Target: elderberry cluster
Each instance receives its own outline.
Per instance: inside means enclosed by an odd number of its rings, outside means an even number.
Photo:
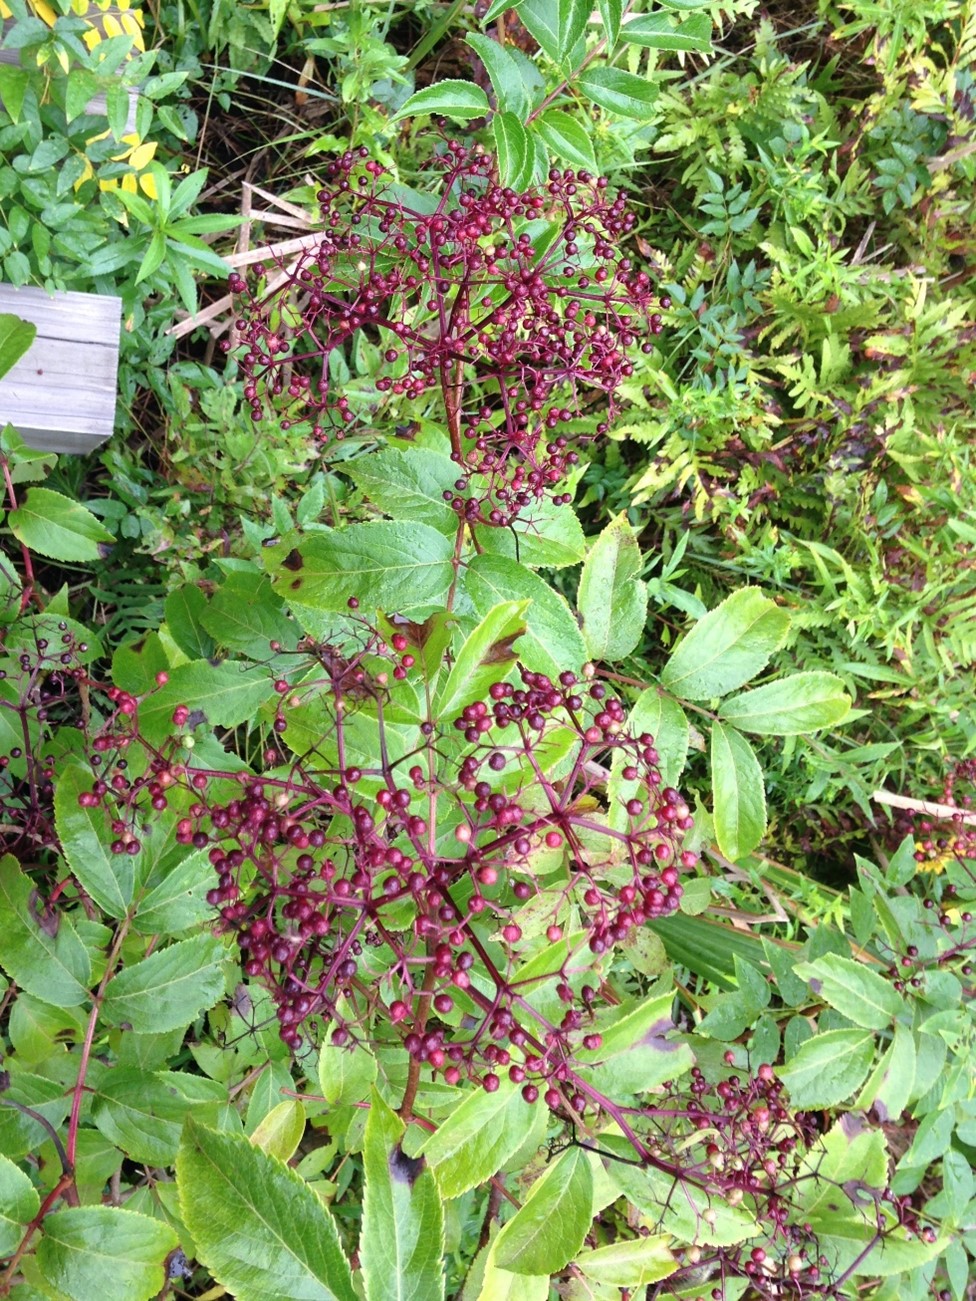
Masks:
[[[347,152],[329,166],[318,197],[324,230],[317,246],[304,254],[278,287],[263,297],[259,285],[268,268],[257,267],[252,287],[237,273],[229,279],[240,305],[236,329],[244,345],[245,393],[257,421],[272,407],[285,424],[308,418],[317,441],[343,437],[358,419],[347,395],[334,392],[329,376],[329,355],[360,332],[380,347],[384,366],[375,379],[375,393],[414,402],[438,397],[460,477],[444,497],[466,521],[502,525],[556,486],[578,461],[572,424],[581,411],[582,390],[595,389],[608,407],[595,432],[606,433],[616,390],[634,371],[629,353],[663,328],[649,277],[633,267],[625,246],[636,220],[622,198],[609,192],[606,180],[583,171],[552,169],[545,184],[520,191],[499,184],[491,156],[453,141],[428,166],[439,174],[433,203],[398,187],[364,149]]]
[[[448,720],[419,716],[413,742],[403,743],[403,710],[417,667],[417,643],[401,630],[384,639],[371,630],[357,649],[305,641],[296,674],[277,681],[278,704],[273,731],[291,745],[313,712],[320,739],[303,757],[284,766],[272,747],[263,774],[192,774],[160,753],[151,762],[145,788],[155,808],[166,806],[176,784],[193,796],[176,828],[178,842],[209,851],[217,881],[208,896],[224,929],[236,935],[247,974],[272,991],[282,1039],[296,1050],[307,1025],[316,1039],[327,1026],[338,1044],[354,1036],[401,1042],[411,1056],[454,1084],[466,1075],[492,1090],[506,1071],[528,1100],[586,1105],[571,1068],[575,1051],[600,1047],[594,1021],[601,999],[582,979],[633,927],[676,910],[682,893],[680,876],[697,862],[681,843],[692,824],[686,802],[662,781],[652,737],[627,732],[623,708],[601,683],[519,670],[517,682],[499,681]],[[535,980],[518,977],[517,957],[527,928],[563,948],[555,969]],[[543,980],[555,988],[555,1008],[543,1013],[530,997]],[[361,758],[367,734],[380,760]]]

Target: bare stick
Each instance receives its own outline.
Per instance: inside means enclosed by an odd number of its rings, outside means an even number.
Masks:
[[[872,800],[877,803],[929,815],[941,820],[949,821],[956,820],[968,825],[976,825],[976,811],[968,811],[953,806],[925,800],[915,799],[879,789],[872,794]]]

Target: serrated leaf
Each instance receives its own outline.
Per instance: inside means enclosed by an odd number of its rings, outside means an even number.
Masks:
[[[676,784],[685,766],[690,738],[690,728],[687,717],[679,705],[672,698],[655,687],[650,687],[639,695],[632,708],[627,721],[627,731],[637,737],[648,732],[654,739],[654,748],[658,754],[658,767],[665,783],[672,786]],[[611,788],[615,796],[620,799],[631,798],[631,785],[615,775]],[[619,770],[623,760],[614,767]]]
[[[800,735],[836,725],[850,712],[851,701],[840,678],[827,672],[808,671],[795,674],[724,700],[719,709],[719,718],[745,731],[765,735]]]
[[[534,154],[528,133],[520,118],[511,112],[496,113],[492,121],[492,129],[498,161],[499,175],[502,184],[517,190],[522,190],[531,178],[534,170]]]
[[[598,9],[603,26],[608,54],[612,52],[618,38],[623,10],[623,0],[597,0]]]
[[[893,1020],[906,1009],[905,999],[894,989],[891,981],[861,963],[836,954],[829,954],[812,962],[796,964],[794,968],[795,974],[809,983],[815,995],[823,1000],[859,1027],[879,1030],[888,1028]]]
[[[29,1177],[6,1156],[0,1154],[0,1257],[9,1256],[15,1251],[24,1234],[24,1228],[39,1211],[40,1198]]]
[[[911,1099],[916,1079],[917,1052],[914,1032],[901,1022],[895,1024],[893,1038],[884,1054],[873,1070],[856,1101],[857,1109],[871,1109],[882,1123],[896,1123]]]
[[[98,559],[102,555],[101,546],[115,542],[114,535],[83,505],[47,488],[30,487],[21,506],[8,513],[7,524],[18,540],[31,550],[44,557],[65,562],[80,562]]]
[[[77,933],[70,917],[59,911],[53,913],[49,922],[44,914],[44,903],[13,857],[5,856],[0,861],[0,930],[3,940],[0,950],[0,965],[20,987],[45,1002],[67,1008],[76,1007],[88,999],[91,971],[89,955]]]
[[[677,52],[708,52],[711,48],[711,18],[704,14],[694,14],[677,24],[666,14],[639,15],[622,24],[621,35],[626,42],[648,48]]]
[[[586,540],[578,516],[569,504],[554,505],[550,499],[543,499],[522,511],[511,528],[476,527],[474,533],[481,550],[487,554],[505,555],[528,568],[561,568],[577,564],[583,560],[586,552]]]
[[[181,731],[172,721],[177,706],[188,707],[192,720],[190,727],[203,722],[212,727],[234,727],[253,719],[261,705],[274,695],[273,679],[269,670],[262,665],[247,665],[237,662],[212,663],[208,660],[196,660],[176,667],[170,671],[168,682],[140,703],[138,718],[142,736],[148,742],[156,744]]]
[[[277,574],[278,589],[286,602],[292,599],[318,610],[345,610],[351,597],[359,599],[361,609],[429,613],[443,606],[453,579],[453,540],[428,525],[414,521],[403,523],[381,521],[357,524],[311,537],[297,549],[295,557]]]
[[[104,808],[80,807],[78,800],[80,794],[90,792],[95,779],[90,771],[78,764],[70,764],[60,772],[55,794],[55,823],[61,846],[71,872],[98,906],[117,920],[125,916],[134,894],[136,875],[135,859],[129,854],[113,854],[109,848],[113,840],[108,813]]]
[[[600,1284],[613,1287],[634,1289],[644,1287],[672,1275],[678,1268],[678,1262],[668,1248],[670,1237],[666,1234],[613,1243],[607,1246],[580,1253],[576,1258],[575,1265],[587,1277]]]
[[[777,1072],[788,1090],[793,1105],[798,1108],[829,1107],[845,1101],[861,1086],[867,1074],[874,1052],[874,1035],[869,1031],[841,1029],[823,1032],[806,1041],[795,1056]]]
[[[571,55],[577,43],[584,34],[591,9],[590,0],[522,0],[519,9],[519,19],[535,39],[543,51],[553,62],[561,63]]]
[[[404,1154],[401,1144],[405,1126],[374,1090],[366,1125],[363,1157],[365,1186],[360,1254],[367,1301],[437,1301],[444,1296],[444,1274],[442,1260],[444,1245],[443,1210],[437,1185],[424,1157],[411,1158]]]
[[[396,121],[408,116],[437,115],[448,117],[456,121],[468,121],[487,115],[490,109],[486,94],[481,88],[471,82],[454,79],[447,79],[433,84],[411,95],[391,120]]]
[[[306,1115],[304,1106],[300,1099],[286,1099],[270,1110],[262,1119],[250,1134],[250,1141],[254,1146],[284,1162],[291,1161],[305,1132]]]
[[[145,884],[149,887],[137,905],[133,927],[143,935],[176,935],[211,917],[212,909],[206,900],[206,894],[214,885],[214,871],[209,859],[209,851],[204,848],[190,854],[174,865],[169,865],[161,879],[157,881],[155,871]]]
[[[529,94],[517,60],[505,46],[485,35],[478,33],[469,33],[464,39],[479,57],[490,79],[499,112],[512,112],[523,121],[528,114],[530,106]]]
[[[0,378],[7,374],[30,349],[36,337],[37,326],[10,313],[0,313]]]
[[[586,658],[586,646],[568,603],[535,573],[506,556],[484,554],[473,557],[464,573],[464,589],[478,617],[484,617],[498,602],[530,600],[524,619],[526,630],[519,640],[519,660],[529,669],[556,677],[562,670],[579,671]]]
[[[711,730],[710,761],[715,835],[720,851],[733,863],[749,855],[759,844],[766,830],[766,806],[763,774],[756,755],[746,738],[732,728],[714,722]]]
[[[268,1297],[287,1297],[291,1301],[358,1301],[349,1266],[344,1257],[332,1215],[299,1175],[282,1162],[257,1149],[242,1135],[218,1133],[194,1122],[188,1119],[176,1164],[181,1209],[201,1259],[214,1276],[239,1301],[268,1301]]]
[[[136,1032],[161,1032],[187,1025],[201,1013],[211,1008],[224,991],[224,978],[221,965],[225,955],[220,940],[208,935],[202,935],[177,942],[119,971],[107,984],[102,1012],[109,1024],[127,1023]]]
[[[450,721],[459,715],[463,707],[483,699],[490,685],[503,679],[518,656],[517,644],[526,628],[525,617],[530,601],[506,601],[494,606],[465,639],[440,690],[435,694],[432,715]]]
[[[177,1235],[170,1226],[154,1218],[116,1207],[88,1206],[68,1208],[45,1217],[42,1236],[37,1246],[37,1260],[45,1281],[73,1301],[87,1301],[110,1294],[132,1301],[148,1301],[159,1294],[166,1282],[165,1259],[178,1245]]]
[[[789,615],[755,588],[744,588],[732,594],[698,621],[672,654],[661,675],[661,682],[678,697],[691,700],[708,699],[725,695],[737,689],[765,668],[772,654],[783,645],[789,629]]]
[[[405,451],[390,447],[344,463],[343,471],[372,502],[397,521],[419,520],[454,538],[457,530],[458,516],[444,499],[444,491],[455,491],[454,486],[460,471],[449,457],[425,448],[418,447]]]
[[[226,1097],[226,1088],[213,1080],[180,1072],[146,1071],[119,1065],[106,1073],[99,1083],[92,1100],[92,1118],[99,1131],[131,1160],[153,1166],[164,1167],[170,1165],[176,1157],[183,1125],[187,1115],[194,1107],[217,1103]]]
[[[586,129],[579,120],[563,110],[549,109],[535,120],[534,126],[553,154],[574,167],[592,170],[596,168],[596,159],[591,139]]]
[[[647,587],[639,578],[642,565],[641,553],[632,529],[622,514],[612,521],[601,533],[591,548],[582,569],[577,598],[587,649],[592,658],[613,661],[623,658],[634,650],[643,635],[647,609]]]
[[[501,1230],[494,1244],[493,1254],[500,1268],[521,1275],[552,1275],[560,1273],[580,1249],[591,1224],[593,1212],[593,1180],[587,1154],[577,1146],[567,1151],[534,1182],[522,1206]]]
[[[205,629],[201,621],[208,604],[207,599],[201,590],[193,584],[188,584],[171,592],[166,598],[164,612],[167,626],[178,646],[190,659],[205,659],[213,655],[215,647],[212,639]]]
[[[534,1109],[523,1100],[519,1087],[504,1079],[494,1094],[481,1091],[469,1095],[422,1145],[418,1151],[425,1156],[433,1169],[442,1195],[446,1198],[455,1198],[486,1181],[519,1149],[533,1129]]]
[[[318,1062],[318,1079],[323,1096],[333,1106],[347,1105],[364,1101],[369,1097],[371,1086],[376,1079],[378,1067],[376,1057],[365,1046],[355,1043],[348,1045],[338,1046],[327,1040],[321,1046]]]

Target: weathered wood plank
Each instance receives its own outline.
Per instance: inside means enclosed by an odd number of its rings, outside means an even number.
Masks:
[[[44,450],[85,453],[113,434],[117,394],[117,377],[122,301],[114,297],[66,292],[51,297],[41,289],[0,285],[0,312],[9,312],[35,323],[39,332],[28,354],[0,380],[0,424],[12,423],[28,445]]]

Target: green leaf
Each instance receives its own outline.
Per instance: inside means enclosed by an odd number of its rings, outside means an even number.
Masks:
[[[365,1187],[360,1255],[367,1301],[436,1301],[444,1296],[444,1274],[442,1260],[444,1245],[443,1210],[436,1183],[424,1157],[410,1158],[403,1153],[401,1143],[405,1126],[374,1090],[365,1129],[364,1153]]]
[[[420,1147],[434,1171],[441,1194],[446,1198],[455,1198],[483,1183],[501,1168],[532,1133],[535,1109],[524,1101],[518,1086],[504,1079],[495,1093],[480,1091],[470,1094]]]
[[[192,584],[188,584],[173,591],[167,596],[164,607],[164,613],[167,626],[179,648],[191,659],[204,659],[213,655],[215,647],[212,639],[203,626],[201,619],[207,607],[207,599],[199,588]]]
[[[291,560],[278,574],[278,588],[285,600],[293,599],[318,610],[345,610],[351,597],[356,597],[363,609],[429,613],[443,606],[453,579],[453,540],[426,524],[415,522],[374,522],[358,524],[310,537]]]
[[[265,1115],[250,1134],[250,1140],[255,1147],[285,1162],[289,1162],[297,1150],[305,1131],[306,1115],[304,1106],[300,1099],[285,1099]]]
[[[224,978],[221,965],[225,956],[223,946],[217,938],[206,934],[177,942],[122,970],[110,980],[106,988],[102,1014],[112,1024],[128,1023],[136,1032],[161,1032],[187,1025],[202,1012],[209,1009],[224,992]]]
[[[484,554],[473,557],[465,572],[464,587],[478,617],[483,618],[498,602],[532,600],[524,615],[526,631],[519,641],[519,660],[529,669],[556,677],[562,670],[579,671],[586,658],[586,646],[568,603],[536,574],[508,557]]]
[[[829,954],[812,962],[795,964],[794,973],[809,983],[815,995],[833,1007],[856,1025],[865,1029],[887,1029],[898,1015],[906,1010],[905,1000],[894,988],[890,980],[861,963],[836,954]]]
[[[624,40],[632,44],[666,51],[685,52],[708,52],[711,48],[711,18],[704,14],[694,14],[676,25],[668,15],[663,14],[640,15],[623,24],[621,34]]]
[[[550,109],[535,119],[535,128],[554,155],[577,168],[595,169],[597,164],[590,135],[579,120],[563,110]]]
[[[672,654],[661,675],[661,681],[669,690],[683,699],[696,700],[723,696],[741,686],[765,668],[772,654],[784,644],[789,628],[789,615],[755,588],[744,588],[732,594],[698,621]]]
[[[607,53],[611,53],[618,39],[623,9],[623,0],[597,0],[597,4],[604,31]]]
[[[632,529],[622,514],[612,521],[601,533],[591,548],[583,567],[579,584],[577,603],[583,622],[583,633],[588,652],[592,658],[612,661],[621,659],[632,652],[641,640],[646,620],[647,604],[646,585],[638,578],[642,567],[641,553]]]
[[[195,1241],[199,1257],[213,1275],[239,1301],[265,1301],[274,1296],[296,1301],[358,1301],[349,1266],[343,1254],[332,1215],[300,1176],[279,1160],[258,1150],[242,1135],[218,1133],[188,1119],[176,1164],[177,1181],[183,1218]]]
[[[322,1094],[332,1106],[346,1105],[365,1101],[369,1096],[371,1087],[377,1076],[377,1061],[373,1053],[361,1044],[337,1046],[326,1039],[320,1050],[318,1065],[318,1077]]]
[[[536,40],[543,51],[554,63],[561,63],[569,57],[584,33],[591,9],[590,0],[522,0],[518,12],[519,20]]]
[[[0,63],[0,100],[2,100],[3,108],[15,125],[19,120],[30,81],[30,75],[27,69]]]
[[[746,738],[732,728],[716,722],[711,727],[710,761],[715,834],[720,852],[734,863],[750,854],[760,843],[766,828],[766,806],[763,774],[756,755]]]
[[[37,330],[34,324],[9,313],[0,313],[0,378],[7,374],[30,349],[35,339]]]
[[[343,471],[373,503],[397,521],[416,520],[431,526],[454,539],[458,526],[458,515],[444,500],[444,491],[454,492],[460,470],[447,456],[419,446],[406,451],[393,448],[374,451],[343,464]]]
[[[466,42],[476,53],[484,66],[490,80],[495,95],[498,111],[514,113],[520,120],[524,120],[530,110],[530,98],[519,64],[507,48],[494,39],[479,33],[470,33],[465,38]]]
[[[0,949],[0,963],[9,976],[22,988],[44,1002],[67,1008],[78,1006],[88,998],[91,973],[89,956],[69,916],[56,910],[48,918],[45,914],[45,903],[12,856],[5,856],[0,861],[0,933],[4,937]]]
[[[159,743],[183,730],[175,726],[172,720],[176,706],[186,706],[190,711],[189,729],[203,722],[211,727],[234,727],[253,719],[259,707],[274,694],[273,677],[263,666],[250,666],[228,662],[213,664],[205,659],[182,664],[170,671],[168,682],[140,704],[138,716],[141,734],[149,743]]]
[[[627,719],[627,731],[636,736],[647,733],[654,737],[654,748],[658,754],[658,767],[666,784],[674,786],[685,767],[689,745],[690,727],[685,713],[675,701],[654,686],[639,694]],[[625,783],[615,776],[612,786],[613,794],[620,799],[630,798],[637,788],[635,784]],[[615,765],[617,771],[623,764],[622,756]]]
[[[579,1254],[575,1260],[575,1265],[584,1275],[605,1286],[634,1289],[646,1286],[672,1275],[678,1269],[678,1262],[668,1248],[669,1235],[658,1235],[619,1242]]]
[[[51,559],[66,562],[79,562],[98,559],[103,554],[101,546],[115,542],[114,535],[83,505],[47,488],[30,487],[22,505],[8,514],[8,524],[17,539],[32,551]]]
[[[525,617],[530,601],[505,601],[493,607],[465,640],[441,689],[437,692],[432,709],[433,716],[447,721],[455,718],[466,705],[482,700],[491,684],[502,680],[519,653],[513,648],[526,629]]]
[[[226,1096],[226,1088],[213,1080],[180,1072],[151,1072],[118,1065],[101,1077],[92,1102],[92,1118],[99,1131],[131,1160],[153,1166],[167,1167],[175,1160],[185,1119],[193,1108],[221,1102]]]
[[[78,800],[80,794],[91,791],[95,779],[88,769],[78,764],[70,764],[60,772],[55,794],[55,823],[61,846],[71,872],[98,906],[116,920],[124,917],[133,898],[136,878],[135,860],[130,854],[112,854],[109,847],[115,838],[111,831],[109,815],[106,809],[81,807]]]
[[[273,589],[270,576],[256,571],[231,572],[200,615],[200,623],[222,648],[238,652],[256,660],[268,659],[271,641],[277,641],[287,649],[294,649],[298,639],[298,631],[294,622],[287,617],[277,594]]]
[[[179,1245],[177,1235],[170,1226],[154,1218],[123,1209],[105,1206],[72,1207],[49,1215],[44,1219],[43,1234],[37,1246],[37,1257],[41,1272],[46,1282],[73,1301],[88,1301],[104,1295],[124,1296],[127,1301],[147,1301],[161,1292],[166,1282],[165,1262],[167,1255]]]
[[[777,1072],[789,1092],[792,1103],[797,1108],[830,1107],[847,1100],[863,1083],[873,1058],[875,1038],[870,1031],[840,1029],[823,1032],[806,1041],[792,1059]]]
[[[0,1153],[0,1257],[9,1256],[15,1251],[23,1236],[24,1228],[38,1212],[40,1204],[39,1196],[29,1177],[7,1157]]]
[[[517,190],[522,190],[531,178],[534,168],[534,154],[528,133],[520,118],[514,112],[502,112],[495,115],[492,122],[492,128],[498,160],[499,173],[502,184]]]
[[[534,1182],[522,1206],[500,1231],[494,1246],[495,1260],[504,1269],[520,1275],[553,1275],[561,1272],[582,1246],[593,1216],[593,1181],[587,1153],[577,1146],[568,1150]]]
[[[561,568],[577,564],[585,558],[586,541],[578,516],[568,504],[554,505],[550,499],[544,499],[523,510],[511,528],[477,526],[474,531],[479,547],[485,553],[508,556],[527,568]]]
[[[490,109],[486,94],[481,88],[471,82],[453,79],[447,79],[433,84],[411,95],[391,120],[396,121],[404,117],[424,115],[442,115],[457,121],[468,121],[487,115]]]
[[[827,672],[807,671],[784,678],[725,700],[719,708],[719,718],[745,731],[766,735],[800,735],[838,724],[848,713],[852,704],[840,678]]]
[[[212,910],[205,897],[208,890],[213,887],[214,873],[207,849],[201,849],[190,854],[174,865],[165,860],[166,870],[157,877],[155,871],[146,883],[147,891],[139,901],[135,916],[135,930],[144,935],[176,935],[213,916]]]

